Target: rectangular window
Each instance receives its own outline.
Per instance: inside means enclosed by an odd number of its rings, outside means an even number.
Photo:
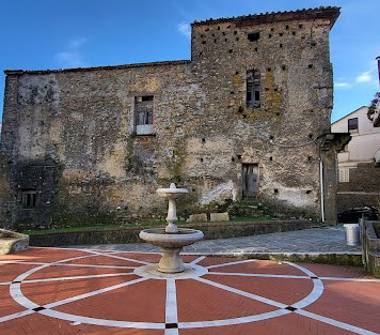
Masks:
[[[154,107],[153,100],[154,100],[152,95],[147,96],[141,96],[135,97],[135,116],[136,124],[135,122],[136,130],[136,135],[148,135],[153,134],[154,130],[153,129],[153,105]]]
[[[252,71],[247,71],[246,84],[246,99],[247,107],[251,107],[256,108],[260,107],[260,94],[261,88],[260,79],[260,75],[259,71],[255,70],[250,70]]]
[[[21,204],[23,208],[27,209],[36,208],[37,194],[35,190],[23,190],[21,193]]]
[[[353,119],[348,119],[348,130],[349,132],[354,131],[358,131],[358,118],[351,118]]]
[[[349,168],[340,168],[338,172],[339,176],[339,182],[341,183],[345,182],[349,182]]]

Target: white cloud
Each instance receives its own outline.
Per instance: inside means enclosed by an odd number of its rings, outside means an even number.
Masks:
[[[334,82],[334,87],[337,89],[347,89],[352,87],[352,84],[351,84],[347,82],[336,82],[335,84]]]
[[[191,28],[190,24],[186,23],[179,23],[177,27],[178,31],[186,37],[186,38],[190,38],[191,36]]]
[[[79,38],[71,39],[69,42],[69,48],[74,49],[76,49],[80,47],[87,42],[87,38],[81,37],[77,37]]]
[[[59,62],[60,66],[67,67],[81,67],[86,66],[81,48],[87,41],[87,39],[83,37],[72,38],[67,44],[67,47],[63,50],[56,53],[54,58]]]
[[[373,79],[373,71],[371,70],[369,71],[367,71],[363,72],[356,77],[356,82],[361,83],[367,83],[372,81]]]
[[[73,67],[80,67],[85,65],[84,61],[83,60],[83,56],[81,52],[77,51],[64,51],[56,53],[55,58],[59,61],[62,66]]]

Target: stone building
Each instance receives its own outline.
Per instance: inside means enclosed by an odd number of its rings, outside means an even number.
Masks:
[[[135,216],[138,212],[148,215],[159,213],[163,205],[155,194],[156,188],[174,181],[192,190],[184,206],[192,211],[218,203],[245,198],[256,198],[271,204],[301,210],[324,220],[335,221],[335,195],[336,181],[335,154],[342,141],[341,136],[330,134],[330,117],[333,101],[332,68],[329,51],[329,33],[339,14],[339,7],[321,8],[207,20],[192,23],[191,60],[42,71],[6,70],[6,82],[2,137],[3,175],[4,192],[0,194],[3,215],[9,224],[65,222],[85,220]]]
[[[346,146],[342,152],[338,153],[338,176],[337,205],[338,211],[341,211],[356,207],[369,206],[378,206],[380,199],[380,128],[375,126],[374,122],[368,118],[368,107],[363,106],[332,123],[331,129],[333,133],[350,133],[352,139]]]

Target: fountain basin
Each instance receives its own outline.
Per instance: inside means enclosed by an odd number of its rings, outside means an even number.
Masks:
[[[141,239],[159,247],[172,248],[181,248],[185,246],[190,245],[194,243],[203,239],[204,235],[202,231],[193,229],[189,229],[179,228],[176,233],[167,233],[164,228],[154,228],[150,229],[146,229],[141,231],[139,235]]]
[[[162,273],[179,273],[185,271],[185,266],[179,254],[184,246],[190,245],[203,239],[204,235],[201,231],[193,229],[185,229],[181,228],[175,233],[169,233],[165,231],[165,228],[154,228],[150,229],[146,229],[141,231],[139,235],[140,238],[145,241],[161,248],[162,257],[161,258],[158,265],[157,270]]]
[[[174,188],[171,184],[171,187],[167,188],[160,188],[156,190],[156,193],[163,197],[174,197],[176,198],[182,195],[189,193],[189,192],[187,189],[183,188],[176,188],[174,185]]]

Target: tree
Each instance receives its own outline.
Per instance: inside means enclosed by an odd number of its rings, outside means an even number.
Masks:
[[[369,120],[373,122],[375,128],[376,127],[380,127],[380,92],[377,92],[375,95],[373,100],[372,100],[370,105],[368,109],[367,116]]]

